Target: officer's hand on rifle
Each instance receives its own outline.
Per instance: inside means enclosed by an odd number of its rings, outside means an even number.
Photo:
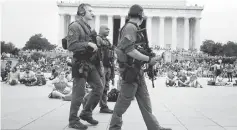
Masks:
[[[162,57],[160,56],[154,56],[156,57],[152,57],[149,63],[151,65],[155,65],[158,61],[162,59]]]
[[[93,48],[93,53],[95,50],[96,52],[98,48],[96,44],[91,42],[88,42],[88,45]]]

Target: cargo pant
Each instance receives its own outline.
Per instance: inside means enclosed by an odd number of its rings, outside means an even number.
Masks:
[[[100,103],[100,107],[103,109],[104,108],[108,108],[107,103],[107,97],[109,89],[109,85],[111,72],[111,69],[107,67],[104,67],[104,74],[103,78],[104,88],[103,93],[101,97]]]
[[[79,120],[79,117],[77,117],[78,112],[82,102],[85,95],[85,83],[88,82],[92,88],[92,90],[89,95],[88,99],[85,105],[83,111],[82,109],[81,115],[89,116],[90,117],[92,116],[92,112],[95,107],[98,104],[103,91],[103,84],[100,78],[98,71],[94,65],[90,65],[91,69],[88,75],[87,81],[86,82],[86,79],[84,78],[74,77],[73,84],[72,93],[72,97],[70,111],[69,119],[69,123],[74,123]]]
[[[114,108],[114,112],[111,120],[109,130],[121,130],[122,124],[122,116],[128,108],[130,106],[131,102],[134,97],[135,96],[137,100],[138,104],[139,107],[146,125],[148,130],[159,130],[159,124],[156,118],[152,113],[151,103],[144,76],[142,72],[140,77],[138,81],[140,82],[136,83],[138,82],[130,83],[130,84],[123,80],[121,80],[121,87],[120,94],[117,100],[116,104]]]
[[[104,67],[104,74],[102,78],[101,76],[101,80],[103,83],[103,91],[102,95],[100,99],[100,106],[103,110],[103,108],[108,108],[107,103],[107,97],[109,88],[109,84],[110,78],[109,80],[111,73],[111,69],[107,67]],[[90,93],[86,95],[84,99],[84,102],[88,102],[87,101],[90,96]]]

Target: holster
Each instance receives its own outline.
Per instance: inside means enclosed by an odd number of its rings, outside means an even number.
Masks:
[[[139,74],[140,70],[140,68],[135,67],[137,66],[131,65],[132,66],[126,65],[126,62],[124,66],[125,67],[124,71],[122,73],[122,79],[128,83],[132,83],[138,81]]]
[[[78,77],[87,79],[88,75],[90,71],[90,68],[87,62],[85,61],[75,61],[73,64],[72,72],[73,76],[72,74],[73,77]]]

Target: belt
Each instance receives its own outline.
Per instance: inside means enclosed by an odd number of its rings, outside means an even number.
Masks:
[[[90,61],[90,59],[92,55],[85,52],[77,52],[73,54],[73,59],[74,57],[75,61],[83,61],[81,60],[86,61]]]
[[[133,65],[134,64],[130,65],[128,63],[124,62],[123,62],[119,62],[119,68],[132,67]]]

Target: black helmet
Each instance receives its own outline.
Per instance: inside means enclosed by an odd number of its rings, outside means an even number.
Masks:
[[[141,19],[143,16],[143,9],[140,5],[136,4],[130,7],[128,15],[130,18],[133,17],[137,18],[137,17]]]

